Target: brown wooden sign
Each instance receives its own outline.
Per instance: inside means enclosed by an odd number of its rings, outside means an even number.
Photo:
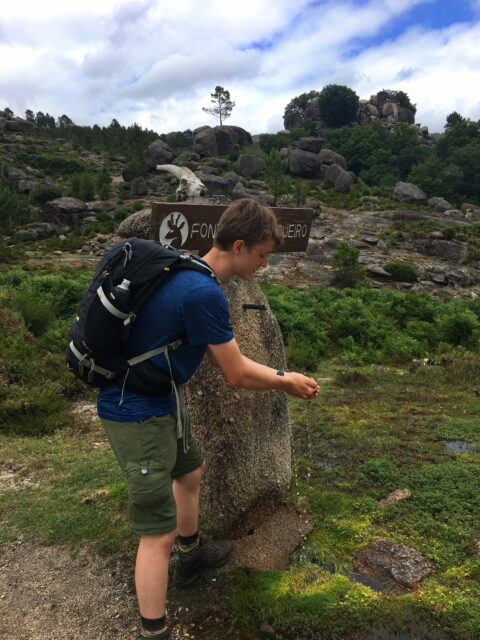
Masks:
[[[180,203],[166,203],[160,202],[152,204],[151,229],[151,237],[155,240],[190,251],[198,251],[199,255],[204,255],[212,246],[218,220],[225,209],[226,205],[209,205]],[[285,242],[279,250],[283,252],[306,251],[313,215],[312,208],[289,208],[271,207],[284,231]]]

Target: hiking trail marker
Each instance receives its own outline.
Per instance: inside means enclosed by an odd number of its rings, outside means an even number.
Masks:
[[[152,204],[151,228],[152,238],[163,243],[169,244],[178,249],[185,249],[189,251],[198,251],[200,256],[205,254],[212,246],[217,224],[227,205],[212,205],[177,203],[166,203],[160,202]],[[292,252],[305,251],[308,243],[313,215],[313,210],[309,208],[293,208],[271,207],[284,231],[285,241],[278,252]]]

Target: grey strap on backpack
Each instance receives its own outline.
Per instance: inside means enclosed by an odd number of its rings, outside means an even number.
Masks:
[[[163,346],[154,349],[129,359],[127,361],[130,366],[133,366],[148,359],[166,352],[172,350],[176,349],[182,345],[184,341],[180,339],[173,342]]]

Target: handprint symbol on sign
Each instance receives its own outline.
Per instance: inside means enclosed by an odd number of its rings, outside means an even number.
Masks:
[[[165,218],[162,223],[160,229],[160,241],[169,244],[179,249],[184,244],[188,236],[188,223],[184,215],[179,212],[173,212]]]

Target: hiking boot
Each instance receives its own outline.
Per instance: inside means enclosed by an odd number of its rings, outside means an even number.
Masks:
[[[148,638],[148,640],[170,640],[171,638],[171,631],[167,626],[167,628],[160,632],[155,634],[156,635],[145,636],[141,633],[139,634],[138,639],[139,640],[145,640],[145,638]]]
[[[173,576],[173,581],[176,586],[183,587],[192,583],[200,574],[203,570],[217,568],[223,566],[227,561],[230,555],[232,548],[231,543],[227,540],[210,541],[206,542],[201,539],[199,547],[189,553],[185,553],[178,551],[176,557],[176,564]]]

